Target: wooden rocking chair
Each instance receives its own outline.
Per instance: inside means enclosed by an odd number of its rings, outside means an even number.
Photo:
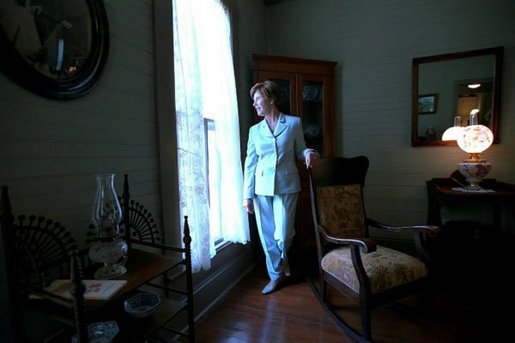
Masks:
[[[314,289],[322,303],[326,307],[348,335],[357,341],[372,341],[371,313],[373,308],[423,290],[427,286],[428,274],[427,260],[428,256],[423,249],[426,234],[439,229],[433,226],[409,226],[397,227],[389,226],[367,218],[363,198],[363,189],[369,164],[368,158],[364,156],[349,158],[337,157],[318,160],[310,172],[310,192],[316,239],[321,283],[320,290]],[[415,240],[421,260],[402,252],[378,245],[369,237],[369,225],[389,232],[412,231],[416,233]],[[348,299],[360,306],[361,330],[354,328],[338,314],[335,308],[330,302],[327,293],[327,285],[331,286]]]

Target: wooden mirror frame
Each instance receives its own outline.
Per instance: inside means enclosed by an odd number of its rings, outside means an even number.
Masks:
[[[0,55],[0,66],[4,73],[16,83],[32,92],[45,97],[55,99],[73,99],[88,93],[102,76],[108,55],[109,39],[108,21],[104,5],[102,0],[68,0],[62,3],[62,8],[54,8],[43,0],[39,6],[24,7],[13,2],[12,6],[5,5],[0,11],[3,23],[0,23],[0,44],[2,51]],[[43,41],[41,37],[44,26],[38,25],[36,16],[46,15],[43,19],[54,22],[53,31],[46,30],[47,41]],[[23,55],[18,47],[30,43],[39,43],[38,54]],[[74,52],[82,50],[84,55],[65,57],[65,48],[70,46],[75,47]],[[56,72],[49,60],[49,56],[56,60],[55,64],[59,66]],[[52,37],[53,51],[48,50],[50,37]],[[66,65],[73,58],[76,63]],[[52,36],[58,31],[61,37]],[[19,32],[24,30],[29,32],[25,35]],[[70,35],[65,36],[68,30]],[[54,55],[50,53],[58,51]]]
[[[490,48],[453,53],[414,58],[412,65],[412,127],[411,146],[457,146],[456,141],[430,140],[422,140],[418,131],[419,121],[419,97],[424,95],[433,96],[436,94],[419,94],[420,86],[419,81],[420,65],[424,63],[429,63],[463,59],[473,57],[492,55],[493,59],[492,85],[493,89],[492,96],[492,108],[491,129],[494,135],[494,144],[499,143],[499,127],[500,105],[502,68],[503,54],[503,47]],[[449,113],[449,127],[452,126],[454,113]],[[425,113],[435,113],[434,109]],[[444,132],[439,132],[440,137]]]

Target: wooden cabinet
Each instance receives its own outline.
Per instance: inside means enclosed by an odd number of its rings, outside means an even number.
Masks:
[[[277,56],[262,55],[254,54],[253,59],[254,64],[253,69],[255,82],[261,82],[267,80],[271,80],[279,84],[283,91],[285,98],[278,107],[281,112],[301,117],[306,145],[317,150],[323,156],[333,156],[334,112],[334,69],[337,62]],[[316,253],[315,240],[309,195],[308,173],[303,165],[298,164],[299,172],[301,178],[302,190],[300,194],[296,214],[296,234],[291,252],[292,268],[294,267],[295,259],[302,256],[309,256]]]

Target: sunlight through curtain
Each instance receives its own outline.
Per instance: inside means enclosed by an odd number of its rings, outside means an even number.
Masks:
[[[207,179],[207,172],[204,118],[214,119],[216,127],[216,144],[220,177],[217,184],[211,186],[220,190],[222,209],[218,215],[224,240],[239,243],[249,242],[248,218],[241,207],[242,195],[242,168],[241,164],[239,126],[235,82],[232,57],[229,16],[220,0],[173,0],[174,24],[174,55],[179,173],[180,205],[181,215],[187,214],[192,232],[192,262],[194,271],[210,268],[210,258],[216,254],[213,240],[210,236]]]

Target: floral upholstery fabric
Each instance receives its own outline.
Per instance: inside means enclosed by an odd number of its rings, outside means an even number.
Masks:
[[[326,230],[329,235],[337,238],[358,237],[363,237],[364,233],[365,217],[363,206],[361,187],[359,184],[354,184],[350,185],[341,185],[317,187],[317,200],[319,219],[320,223]]]
[[[320,223],[331,236],[339,238],[363,237],[365,233],[365,216],[361,188],[359,184],[347,185],[326,186],[317,188],[317,200],[319,219]],[[372,293],[380,292],[405,283],[419,279],[427,275],[427,268],[421,261],[407,254],[381,246],[377,246],[377,251],[361,255],[365,270],[370,280]],[[352,263],[350,246],[346,246],[334,250],[326,254],[321,261],[321,266],[323,270],[336,278],[353,290],[359,293],[359,283]]]
[[[378,245],[376,251],[371,253],[361,255],[365,271],[370,280],[372,293],[377,293],[389,289],[393,287],[419,279],[427,275],[427,268],[421,261],[407,254]],[[352,263],[350,247],[342,247],[331,251],[322,258],[321,265],[323,270],[339,280],[357,293],[359,292],[359,283]]]

